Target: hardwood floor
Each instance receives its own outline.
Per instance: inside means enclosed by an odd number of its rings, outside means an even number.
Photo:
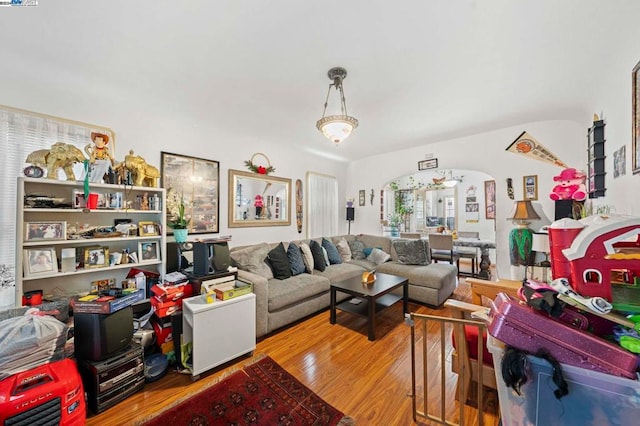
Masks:
[[[354,418],[358,425],[414,425],[412,417],[410,336],[411,328],[402,322],[401,302],[380,313],[378,317],[375,342],[368,341],[365,320],[339,311],[336,325],[330,325],[328,310],[259,341],[254,355],[267,354],[298,379],[325,400],[344,413]],[[156,411],[159,407],[195,393],[210,382],[217,380],[229,369],[250,361],[250,356],[202,375],[199,380],[192,382],[190,376],[171,371],[162,379],[154,383],[146,384],[144,389],[106,411],[87,420],[88,425],[112,425],[135,424],[136,420]],[[409,312],[449,316],[447,308],[436,310],[410,302]],[[444,366],[447,379],[447,397],[453,398],[455,389],[455,375],[450,372],[450,365]],[[469,286],[463,280],[453,296],[458,299],[470,301]],[[477,418],[472,407],[465,407],[466,424],[476,424]],[[439,378],[440,364],[430,362],[428,366],[431,378]],[[498,424],[497,415],[488,414],[483,417],[486,425]],[[440,403],[436,400],[430,404],[429,412],[437,411]],[[438,394],[440,388],[429,382],[429,392]],[[452,421],[458,421],[456,408],[449,410]],[[489,400],[497,408],[497,396],[489,394]],[[421,425],[436,424],[427,421],[416,423]]]

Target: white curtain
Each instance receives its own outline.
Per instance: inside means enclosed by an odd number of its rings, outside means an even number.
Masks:
[[[307,220],[307,238],[314,238],[337,235],[338,233],[339,214],[338,203],[338,186],[336,177],[309,172],[307,175],[307,212],[306,216]]]

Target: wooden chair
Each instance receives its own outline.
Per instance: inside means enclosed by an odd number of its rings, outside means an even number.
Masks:
[[[433,233],[428,235],[429,245],[432,261],[436,263],[439,261],[448,261],[451,265],[455,263],[459,272],[459,262],[460,256],[455,252],[453,244],[453,237],[449,234],[439,234]]]
[[[455,251],[459,254],[460,258],[471,259],[471,276],[476,277],[479,270],[478,257],[478,249],[476,248],[456,247]],[[479,239],[479,232],[471,231],[458,231],[458,237],[461,238]],[[466,275],[469,273],[458,272]]]
[[[487,386],[493,389],[498,389],[491,355],[486,349],[486,327],[478,327],[474,325],[457,323],[453,325],[453,335],[455,349],[452,356],[452,371],[459,375],[456,395],[466,403],[469,398],[472,382],[478,386],[478,401],[482,396],[482,386]],[[451,317],[462,320],[469,320],[471,312],[486,311],[484,307],[448,298],[443,305],[451,310]]]

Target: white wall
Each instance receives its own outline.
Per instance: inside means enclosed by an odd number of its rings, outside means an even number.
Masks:
[[[539,200],[534,206],[543,219],[531,224],[533,230],[552,221],[554,214],[553,202],[547,196],[553,185],[552,177],[560,171],[559,167],[505,151],[507,147],[525,130],[570,166],[583,169],[586,162],[586,125],[565,121],[546,121],[525,124],[469,137],[426,145],[417,148],[394,151],[388,154],[370,157],[350,163],[347,177],[346,196],[357,200],[358,190],[363,188],[379,190],[392,179],[417,172],[417,162],[425,158],[426,154],[431,153],[438,159],[439,169],[475,170],[491,176],[496,180],[496,235],[498,276],[507,278],[511,276],[508,249],[508,234],[513,226],[507,218],[513,204],[507,195],[507,178],[512,178],[516,200],[523,198],[522,176],[538,174]],[[376,233],[380,230],[379,217],[380,206],[378,197],[373,204],[356,208],[356,220],[352,225],[352,233]]]

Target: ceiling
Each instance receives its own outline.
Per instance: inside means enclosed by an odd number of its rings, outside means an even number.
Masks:
[[[40,0],[36,8],[0,8],[0,36],[3,41],[2,54],[13,69],[36,74],[44,92],[48,84],[66,86],[71,97],[75,86],[90,95],[141,104],[152,113],[202,123],[233,135],[239,140],[268,140],[345,161],[394,150],[460,137],[534,121],[562,119],[588,123],[604,89],[597,83],[622,70],[628,76],[638,55],[640,2],[633,0],[426,0],[394,1],[364,0],[320,1],[280,0],[258,1],[217,0],[184,2],[157,0],[87,2],[78,0]],[[337,148],[314,128],[321,115],[328,86],[327,69],[341,65],[349,71],[344,86],[349,114],[359,119],[360,127]],[[0,83],[0,96],[7,79]]]

